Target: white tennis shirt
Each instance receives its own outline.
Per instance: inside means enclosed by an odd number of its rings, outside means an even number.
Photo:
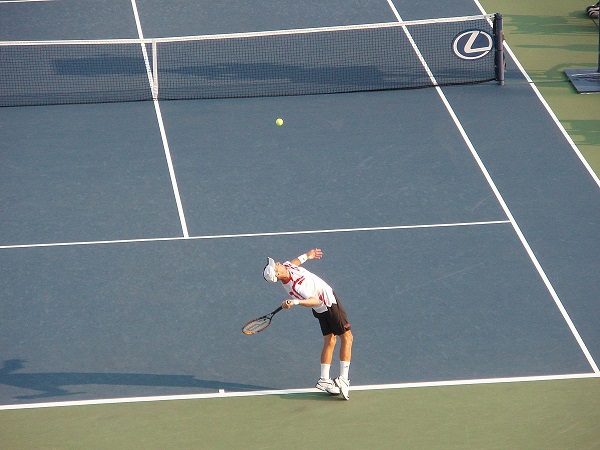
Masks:
[[[312,308],[318,313],[325,312],[331,305],[337,303],[332,288],[326,282],[306,269],[297,266],[288,261],[283,264],[290,274],[290,280],[286,283],[282,283],[289,295],[298,299],[307,299],[313,297],[320,300],[321,304]]]

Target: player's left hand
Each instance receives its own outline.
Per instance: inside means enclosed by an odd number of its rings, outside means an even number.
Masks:
[[[306,253],[307,259],[311,260],[312,259],[321,259],[322,255],[322,250],[319,248],[314,248]]]

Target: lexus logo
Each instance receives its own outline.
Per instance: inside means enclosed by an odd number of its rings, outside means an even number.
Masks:
[[[453,50],[456,56],[465,60],[473,60],[481,58],[487,55],[493,47],[492,35],[480,30],[470,30],[462,33],[455,37],[453,43]]]

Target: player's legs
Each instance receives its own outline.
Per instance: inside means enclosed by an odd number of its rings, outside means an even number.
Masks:
[[[346,400],[349,400],[349,388],[350,384],[348,376],[352,350],[353,338],[352,332],[349,328],[347,331],[340,335],[341,342],[340,351],[340,376],[334,380],[335,385],[339,388],[341,393]]]
[[[344,333],[340,335],[341,342],[340,351],[340,360],[343,361],[350,362],[351,360],[352,349],[353,341],[353,336],[351,330],[349,330]]]
[[[336,336],[332,333],[324,336],[324,343],[321,355],[321,364],[331,364],[333,356],[334,350],[337,340]]]
[[[316,388],[334,395],[340,394],[340,390],[331,379],[329,373],[337,338],[333,333],[324,335],[324,343],[321,355],[321,376],[315,386]]]
[[[319,319],[321,330],[324,337],[324,343],[321,355],[321,377],[317,383],[316,387],[332,394],[341,393],[347,401],[349,398],[349,382],[348,375],[352,351],[353,337],[346,313],[336,296],[338,302],[330,306],[326,312],[322,313],[315,313],[313,309],[313,315]],[[338,335],[342,342],[340,349],[340,376],[333,380],[329,379],[329,371]]]

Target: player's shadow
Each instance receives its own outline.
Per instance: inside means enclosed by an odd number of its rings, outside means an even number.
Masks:
[[[332,395],[319,391],[314,392],[300,393],[287,394],[279,395],[279,398],[284,400],[301,401],[336,401],[343,400],[345,401],[341,395]]]
[[[258,390],[269,390],[269,387],[224,382],[213,380],[204,380],[198,379],[191,375],[167,375],[116,373],[92,373],[72,372],[58,373],[54,372],[38,373],[23,373],[18,371],[24,368],[25,360],[15,359],[4,361],[0,371],[0,385],[11,386],[40,392],[36,394],[16,396],[15,398],[28,400],[33,399],[74,395],[85,393],[69,391],[67,386],[102,385],[193,388],[218,392],[221,388],[227,392],[238,392]]]

